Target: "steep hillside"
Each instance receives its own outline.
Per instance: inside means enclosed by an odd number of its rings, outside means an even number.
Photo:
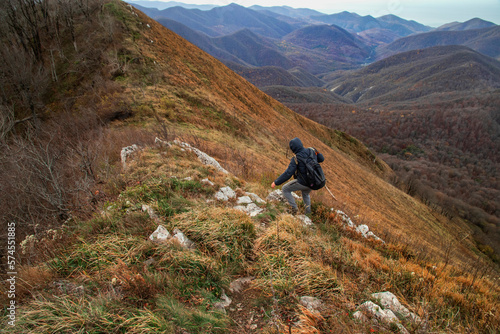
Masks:
[[[481,91],[490,91],[500,87],[500,63],[494,59],[484,56],[468,48],[459,46],[448,46],[444,47],[436,47],[402,53],[390,57],[372,64],[350,75],[346,75],[328,84],[334,93],[350,98],[354,102],[363,102],[376,99],[382,99],[386,101],[408,101],[420,98],[432,94],[447,94],[455,95],[459,92],[472,90]]]
[[[267,94],[284,104],[307,103],[318,104],[349,103],[348,100],[330,91],[323,88],[309,87],[294,87],[272,86],[260,88]]]
[[[333,25],[322,25],[318,26],[310,26],[294,31],[283,38],[284,41],[310,50],[319,50],[334,59],[346,62],[362,62],[366,59],[370,52],[369,48],[359,39],[345,30]]]
[[[500,25],[489,28],[459,31],[433,31],[412,36],[402,38],[388,45],[382,46],[377,49],[377,57],[380,59],[401,52],[426,48],[435,46],[456,45],[462,45],[467,46],[479,52],[494,58],[500,57]]]
[[[273,66],[259,67],[248,67],[228,62],[226,65],[234,71],[256,86],[261,88],[264,87],[274,85],[297,87],[320,87],[324,85],[324,82],[301,68],[293,68],[288,71],[280,67]]]
[[[214,42],[214,38],[193,29],[177,21],[165,18],[158,18],[157,21],[165,27],[171,30],[177,34],[181,36],[190,42],[196,45],[204,51],[217,58],[221,60],[236,62],[241,64],[245,64],[245,62],[229,52],[228,51],[218,47]]]
[[[302,117],[264,93],[206,53],[122,1],[95,1],[92,13],[78,12],[63,34],[65,57],[51,57],[50,47],[41,49],[53,81],[45,93],[37,95],[36,116],[12,124],[15,130],[2,137],[2,152],[12,160],[2,159],[1,196],[11,195],[16,179],[9,176],[5,167],[24,161],[39,174],[25,173],[31,183],[37,174],[54,194],[61,190],[60,178],[74,179],[75,191],[89,184],[81,198],[65,203],[73,195],[69,190],[57,205],[75,209],[52,213],[42,221],[16,221],[18,287],[15,325],[3,329],[8,333],[103,332],[152,333],[223,333],[338,332],[347,330],[355,332],[387,331],[404,326],[411,330],[452,331],[492,331],[499,326],[498,288],[486,275],[489,267],[478,251],[463,220],[452,221],[386,182],[394,172],[355,138]],[[314,209],[311,223],[305,225],[296,217],[285,213],[287,206],[267,199],[271,183],[289,163],[288,141],[296,136],[325,155],[324,170],[337,201],[324,189],[313,193]],[[363,304],[369,300],[380,303],[374,292],[391,291],[419,317],[375,323],[363,322]],[[162,243],[148,238],[161,224],[175,236]],[[343,226],[354,221],[365,236],[368,229],[386,240],[365,239],[355,230]],[[249,201],[264,211],[254,216],[247,215],[240,206]],[[17,183],[26,203],[35,195],[29,185]],[[235,279],[246,278],[245,289],[235,289]],[[72,153],[79,156],[61,167],[62,161]],[[59,41],[44,36],[44,47]],[[44,230],[46,224],[58,221],[54,229]],[[2,305],[8,305],[9,297],[2,292]],[[2,93],[14,91],[8,81]],[[83,45],[93,52],[77,53]],[[75,210],[86,204],[90,207],[84,212]],[[12,221],[14,215],[2,218],[2,222]],[[28,217],[34,213],[33,206],[28,206]],[[315,307],[304,304],[307,300],[315,301]],[[34,68],[39,72],[45,63],[40,63]],[[4,317],[13,313],[4,307]],[[8,291],[5,279],[1,291]],[[9,74],[2,65],[2,75]],[[72,41],[71,32],[78,33]]]
[[[293,66],[292,62],[279,52],[278,48],[274,44],[259,36],[247,29],[243,29],[233,34],[213,39],[215,45],[242,60],[247,64],[255,66],[278,66],[285,69],[289,69]]]

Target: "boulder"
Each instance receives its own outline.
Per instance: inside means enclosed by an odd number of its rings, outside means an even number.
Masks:
[[[312,226],[313,224],[312,220],[308,217],[305,215],[298,215],[295,217],[302,221],[305,226]]]
[[[182,142],[178,140],[174,140],[173,143],[187,150],[194,152],[197,156],[200,161],[204,164],[213,166],[217,170],[226,174],[230,173],[222,167],[217,160],[207,154],[196,148],[191,146],[190,144]]]
[[[135,144],[132,145],[127,147],[123,147],[121,151],[121,159],[122,165],[125,170],[126,167],[126,162],[129,156],[133,154],[135,152],[139,150],[140,150],[139,146]]]
[[[395,295],[388,291],[384,292],[374,293],[371,295],[373,299],[377,300],[380,305],[385,309],[389,309],[395,313],[400,319],[405,320],[410,320],[416,323],[421,323],[421,318],[415,314],[411,312],[405,307],[401,304]]]
[[[203,179],[200,181],[203,183],[209,184],[210,186],[214,186],[215,184],[207,178]]]
[[[182,247],[190,249],[195,247],[195,246],[194,242],[193,242],[186,237],[180,230],[176,228],[173,232],[174,233],[173,238],[177,240],[180,244]]]
[[[253,202],[251,198],[248,196],[242,196],[237,199],[237,204],[245,204],[243,205],[249,204]]]
[[[284,203],[287,203],[286,198],[284,197],[281,189],[277,189],[268,194],[267,201],[280,201]],[[300,199],[300,196],[299,196],[293,192],[292,191],[292,196],[296,199]]]
[[[264,210],[256,205],[256,204],[252,202],[246,206],[242,205],[234,207],[236,209],[242,211],[246,213],[251,217],[253,217],[263,212]]]
[[[366,314],[374,318],[378,321],[387,324],[387,325],[394,324],[399,328],[399,332],[405,334],[409,334],[408,330],[403,326],[395,314],[390,309],[384,310],[378,305],[370,301],[368,301],[360,305],[359,309]],[[358,315],[357,318],[363,318]]]
[[[340,218],[344,224],[344,226],[347,225],[347,227],[353,228],[357,227],[356,226],[352,221],[349,216],[342,211],[340,210],[335,210],[336,216],[340,217]]]
[[[286,200],[283,195],[281,190],[279,189],[278,189],[269,193],[268,197],[267,195],[267,200],[270,201],[277,201],[286,202]]]
[[[236,194],[231,188],[226,186],[227,187],[222,187],[215,195],[216,200],[227,201],[231,198],[236,198]]]
[[[300,298],[300,304],[305,307],[309,310],[313,312],[318,312],[322,305],[322,301],[317,298],[309,296],[303,296],[301,297]]]
[[[245,195],[250,197],[255,203],[262,204],[266,203],[265,201],[260,198],[257,194],[253,193],[245,192]]]
[[[149,239],[156,242],[163,242],[167,240],[171,237],[171,235],[167,229],[162,225],[159,225],[157,229],[150,235]]]
[[[356,232],[357,232],[362,235],[362,236],[366,238],[368,236],[366,236],[369,231],[369,227],[367,225],[363,224],[356,227]]]

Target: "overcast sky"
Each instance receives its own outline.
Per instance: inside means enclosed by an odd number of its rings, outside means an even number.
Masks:
[[[305,7],[317,10],[327,14],[337,13],[345,10],[363,15],[371,15],[376,17],[388,14],[393,14],[408,20],[414,20],[421,23],[435,27],[439,26],[443,24],[455,21],[463,22],[476,17],[492,22],[496,24],[500,24],[500,0],[388,0],[345,0],[341,1],[335,0],[223,0],[176,0],[179,2],[194,4],[211,4],[223,6],[232,3],[236,3],[246,7],[254,5],[269,6],[280,6],[284,5],[296,8],[303,8]],[[169,0],[161,0],[166,2]]]

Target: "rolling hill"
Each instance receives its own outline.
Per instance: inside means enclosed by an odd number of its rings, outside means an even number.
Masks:
[[[255,5],[248,8],[258,11],[263,11],[272,12],[280,15],[287,16],[293,18],[306,19],[310,17],[310,16],[319,15],[323,14],[317,11],[307,8],[294,8],[287,6],[263,6]]]
[[[332,82],[328,86],[333,92],[349,98],[354,102],[365,102],[373,100],[394,101],[409,101],[427,96],[431,94],[444,94],[448,93],[455,96],[461,92],[476,91],[490,91],[500,88],[500,62],[485,56],[466,47],[460,46],[446,46],[442,47],[435,47],[401,53],[381,60],[353,73],[342,77]]]
[[[473,30],[477,29],[490,28],[496,26],[494,23],[480,19],[481,18],[474,18],[465,22],[454,22],[446,24],[437,28],[436,30],[443,31],[454,31]]]
[[[370,49],[360,39],[341,28],[334,25],[321,25],[317,26],[310,26],[296,30],[282,38],[284,42],[310,50],[320,52],[326,56],[336,61],[351,63],[363,63],[370,53]],[[292,57],[293,52],[290,53],[289,57]]]
[[[417,33],[425,32],[431,30],[431,28],[416,22],[402,19],[394,15],[387,15],[377,18],[369,15],[365,16],[361,16],[355,13],[344,11],[344,12],[328,15],[312,16],[311,19],[326,23],[335,25],[352,32],[360,32],[372,29],[385,29],[390,30],[400,36],[406,36]]]
[[[467,46],[485,55],[495,58],[500,57],[500,26],[494,26],[494,27],[479,29],[459,31],[433,31],[412,36],[405,37],[397,40],[390,44],[377,48],[377,58],[380,59],[398,53],[413,50],[427,48],[435,46],[456,45],[462,45]]]
[[[244,28],[248,29],[255,33],[266,37],[279,38],[291,32],[295,29],[289,24],[272,17],[236,4],[230,4],[230,5],[219,7],[204,11],[197,9],[188,9],[181,7],[173,7],[162,10],[151,9],[142,7],[138,7],[151,17],[157,19],[162,18],[166,18],[177,21],[193,29],[214,37],[231,34]]]

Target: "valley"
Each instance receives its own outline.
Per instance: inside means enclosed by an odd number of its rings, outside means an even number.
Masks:
[[[391,165],[398,175],[393,184],[451,216],[467,220],[474,228],[476,241],[495,261],[500,261],[500,188],[499,184],[500,110],[498,103],[500,91],[500,29],[494,23],[475,18],[461,23],[455,22],[434,28],[391,15],[376,18],[348,12],[326,15],[318,12],[279,7],[244,7],[233,4],[202,10],[173,7],[160,10],[140,7],[145,13],[219,59],[234,71],[296,112],[333,129],[339,129],[357,137]],[[204,23],[201,29],[192,22],[197,16],[196,24]]]

